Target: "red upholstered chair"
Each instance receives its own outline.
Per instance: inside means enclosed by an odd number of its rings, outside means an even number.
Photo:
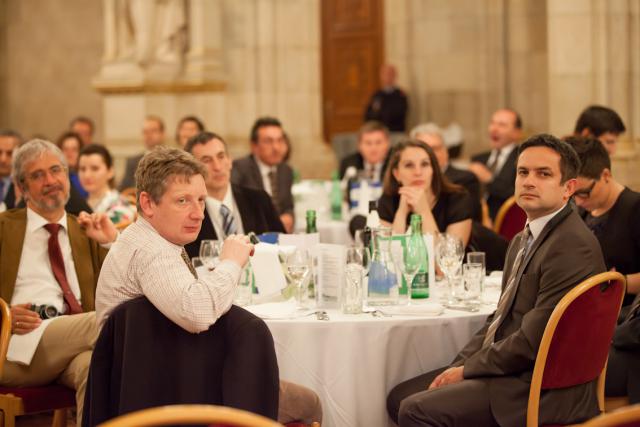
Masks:
[[[526,214],[516,203],[515,196],[512,196],[503,203],[496,216],[494,227],[494,231],[505,238],[509,241],[518,233],[523,230],[527,219]]]
[[[99,425],[99,427],[141,427],[162,426],[180,424],[198,424],[214,426],[237,427],[283,427],[281,424],[262,416],[234,408],[210,405],[168,405],[133,412],[117,417]]]
[[[53,384],[44,386],[32,387],[0,387],[0,409],[3,413],[3,426],[8,427],[15,427],[15,416],[48,411],[54,411],[52,427],[61,427],[66,426],[66,409],[76,407],[75,391],[60,385]],[[11,331],[11,313],[7,304],[4,300],[0,299],[0,376],[3,372]]]
[[[539,403],[541,390],[564,388],[598,380],[598,401],[600,412],[604,412],[604,380],[609,349],[625,289],[625,278],[618,272],[605,272],[592,277],[582,282],[564,296],[553,311],[546,326],[537,355],[532,378],[527,411],[527,427],[538,427]]]
[[[629,406],[607,414],[601,415],[581,425],[585,427],[640,427],[640,404]]]

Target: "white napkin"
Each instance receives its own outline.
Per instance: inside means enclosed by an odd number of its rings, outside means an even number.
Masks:
[[[398,315],[425,316],[438,316],[444,312],[444,308],[441,304],[433,302],[416,304],[412,302],[410,305],[401,306],[397,306],[383,307],[382,311],[386,313]]]
[[[295,299],[291,299],[283,302],[275,302],[246,306],[244,308],[262,319],[290,319],[296,317],[297,308]]]
[[[56,318],[44,320],[37,328],[27,334],[19,335],[13,334],[10,339],[6,358],[9,361],[28,366],[30,364],[36,350],[43,333],[50,323],[59,317]]]

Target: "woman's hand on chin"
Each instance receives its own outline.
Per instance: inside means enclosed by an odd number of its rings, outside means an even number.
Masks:
[[[403,196],[405,198],[412,212],[423,213],[432,209],[429,202],[429,193],[422,188],[418,187],[402,186],[398,191],[401,197],[401,204]]]

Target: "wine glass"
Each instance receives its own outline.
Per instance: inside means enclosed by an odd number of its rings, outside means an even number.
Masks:
[[[406,303],[408,304],[411,298],[411,286],[416,275],[420,269],[424,254],[416,245],[412,243],[411,234],[405,236],[405,243],[404,247],[398,240],[398,244],[393,247],[392,253],[393,259],[406,284],[407,294]]]
[[[211,271],[216,268],[219,263],[220,250],[220,246],[218,240],[202,240],[199,251],[199,256],[201,261],[207,269]]]
[[[369,260],[369,252],[366,248],[355,246],[347,247],[346,258],[347,262],[346,267],[346,280],[342,295],[342,311],[346,314],[357,314],[362,312],[363,302],[364,298],[363,285],[364,277],[368,268]]]
[[[293,253],[289,254],[286,259],[287,271],[294,285],[297,304],[298,309],[307,309],[309,304],[308,291],[305,280],[310,271],[311,263],[311,258],[309,252],[305,249],[296,249]]]
[[[437,246],[437,254],[438,264],[443,273],[448,284],[449,292],[447,300],[448,304],[454,304],[455,302],[451,288],[453,284],[453,276],[460,268],[464,254],[464,248],[461,240],[453,235],[447,234],[440,234]]]

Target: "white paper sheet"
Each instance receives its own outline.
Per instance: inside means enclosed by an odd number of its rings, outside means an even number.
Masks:
[[[278,255],[279,250],[278,245],[259,243],[255,247],[255,253],[250,259],[251,266],[253,270],[256,282],[256,286],[260,295],[266,297],[278,294],[286,287],[286,281]]]
[[[60,317],[44,320],[37,329],[23,335],[12,335],[9,344],[7,354],[7,360],[13,362],[29,366],[28,365],[30,364],[42,336],[42,335],[51,322],[59,318]]]
[[[346,277],[345,269],[346,265],[346,248],[344,245],[332,244],[319,244],[318,249],[317,282],[321,302],[337,303],[340,290]]]

